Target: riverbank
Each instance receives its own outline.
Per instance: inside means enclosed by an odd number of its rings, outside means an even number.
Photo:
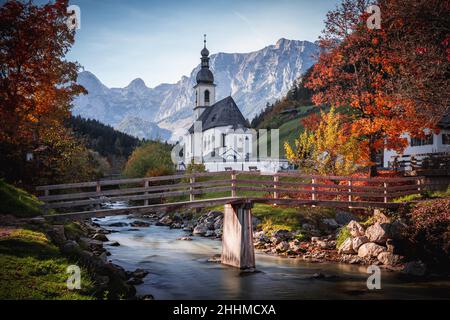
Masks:
[[[324,261],[318,262],[310,262],[298,257],[268,254],[256,249],[256,272],[249,272],[220,264],[221,239],[216,237],[207,237],[192,235],[181,228],[171,228],[167,226],[156,225],[158,221],[145,216],[110,216],[98,219],[94,222],[104,228],[114,231],[108,235],[109,240],[118,242],[121,246],[107,247],[111,254],[108,259],[128,270],[140,268],[149,272],[141,284],[136,286],[137,295],[152,294],[156,300],[165,299],[431,299],[449,299],[450,279],[431,277],[406,277],[401,273],[381,268],[382,290],[368,290],[366,283],[369,276],[366,265],[337,263]],[[142,221],[152,224],[147,227],[132,227],[135,221]]]
[[[107,261],[108,252],[98,238],[105,235],[109,231],[94,227],[87,223],[74,222],[66,224],[52,224],[39,217],[42,213],[38,199],[25,191],[10,185],[0,179],[0,299],[116,299],[136,299],[134,284],[141,277],[145,276],[142,270],[127,272],[122,268]],[[80,268],[81,282],[80,287],[74,290],[70,290],[67,285],[67,280],[71,275],[68,271],[69,266]]]
[[[394,211],[384,210],[338,210],[319,208],[286,208],[263,205],[253,208],[253,232],[255,248],[267,254],[302,259],[308,262],[327,262],[366,265],[376,265],[389,270],[399,271],[408,276],[424,276],[440,274],[447,276],[445,253],[448,248],[445,238],[449,222],[448,213],[450,198],[421,201],[412,206],[404,207]],[[223,221],[223,213],[216,209],[202,213],[190,212],[163,214],[154,214],[146,216],[157,225],[183,230],[189,233],[179,240],[190,240],[191,235],[220,239],[222,235]],[[432,241],[421,239],[431,231],[435,232],[434,238],[439,240]],[[421,223],[424,218],[430,225]],[[437,225],[443,230],[436,230]],[[426,246],[426,250],[420,250]]]

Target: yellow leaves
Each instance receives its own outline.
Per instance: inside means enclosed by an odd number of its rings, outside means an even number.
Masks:
[[[317,129],[313,132],[305,131],[299,135],[299,138],[295,140],[295,148],[294,150],[286,141],[284,145],[287,159],[291,162],[299,166],[301,171],[323,174],[332,174],[343,175],[352,173],[357,169],[359,159],[361,155],[359,143],[353,136],[347,135],[340,115],[336,113],[333,107],[328,114],[321,112],[321,121]]]

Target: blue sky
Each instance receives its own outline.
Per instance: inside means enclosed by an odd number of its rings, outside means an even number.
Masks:
[[[274,43],[280,38],[315,41],[323,28],[323,22],[326,12],[335,7],[338,0],[188,0],[181,1],[170,0],[71,0],[70,4],[78,5],[81,10],[81,29],[77,31],[76,42],[68,56],[69,60],[77,60],[85,69],[94,73],[107,87],[124,87],[137,77],[141,77],[150,88],[162,83],[173,83],[179,80],[182,75],[188,75],[199,62],[199,52],[202,48],[203,34],[207,33],[209,52],[248,52],[257,50]]]

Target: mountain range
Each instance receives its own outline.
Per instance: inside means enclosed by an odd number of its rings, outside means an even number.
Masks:
[[[78,96],[74,102],[73,114],[87,118],[96,119],[126,133],[142,138],[168,140],[176,140],[192,124],[195,95],[193,87],[196,83],[194,79],[201,65],[197,65],[188,76],[182,76],[178,82],[173,84],[161,84],[153,88],[148,88],[142,79],[135,79],[127,86],[123,88],[108,88],[92,73],[88,71],[79,72],[78,83],[84,86],[89,94]],[[267,103],[271,103],[286,94],[296,79],[315,63],[319,50],[318,45],[309,41],[289,40],[282,38],[274,45],[270,45],[260,50],[248,53],[219,53],[210,55],[210,67],[215,76],[216,90],[216,101],[230,95],[233,97],[244,116],[250,120],[264,109]]]

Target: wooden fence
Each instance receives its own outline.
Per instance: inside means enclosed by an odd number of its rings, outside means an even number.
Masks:
[[[173,204],[179,202],[204,202],[208,199],[212,200],[245,199],[249,201],[286,204],[295,202],[314,205],[365,207],[392,203],[393,199],[407,195],[421,193],[425,187],[422,177],[380,178],[371,178],[336,176],[320,176],[291,173],[262,174],[258,172],[231,171],[229,172],[201,173],[131,179],[106,180],[78,183],[41,186],[36,189],[44,195],[38,197],[44,204],[46,209],[53,209],[82,208],[86,210],[98,209],[100,205],[111,202],[124,201],[130,202],[134,205],[146,206],[166,204]]]

